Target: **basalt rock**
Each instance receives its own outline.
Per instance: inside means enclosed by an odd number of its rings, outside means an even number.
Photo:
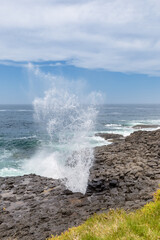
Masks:
[[[139,131],[135,132],[129,136],[123,141],[105,146],[95,148],[95,159],[93,165],[90,170],[90,176],[87,190],[85,195],[78,193],[73,193],[65,188],[61,180],[56,180],[39,176],[33,174],[22,176],[0,178],[0,240],[14,239],[19,240],[44,240],[52,234],[59,234],[69,228],[80,224],[93,214],[107,211],[111,208],[137,209],[153,199],[153,193],[157,189],[160,182],[160,130],[151,132],[147,131]]]
[[[97,192],[102,192],[105,188],[105,180],[103,179],[93,179],[93,180],[88,182],[88,184],[87,193],[92,192],[90,193]]]
[[[109,186],[110,188],[114,188],[118,187],[118,181],[114,179],[113,179],[109,181]]]
[[[139,124],[132,127],[135,129],[144,129],[151,128],[149,129],[159,128],[160,126],[160,125],[147,125],[143,124]]]
[[[99,136],[105,139],[106,140],[110,141],[111,142],[119,142],[123,140],[124,140],[124,136],[119,134],[107,133],[97,133],[96,136]]]
[[[110,133],[97,133],[96,136],[98,136],[102,137],[106,140],[111,139],[118,139],[116,138],[120,139],[118,138],[124,138],[123,135]]]

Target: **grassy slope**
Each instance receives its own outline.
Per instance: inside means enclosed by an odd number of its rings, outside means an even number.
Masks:
[[[154,197],[154,202],[151,202],[143,207],[143,208],[134,212],[127,213],[123,210],[111,210],[106,214],[104,213],[99,215],[95,215],[86,221],[85,223],[78,227],[72,228],[67,231],[59,236],[52,237],[50,240],[160,240],[160,190],[158,190]]]

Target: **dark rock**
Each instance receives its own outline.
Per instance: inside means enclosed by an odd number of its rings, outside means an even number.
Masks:
[[[118,187],[118,181],[114,179],[113,179],[109,181],[109,186],[110,188],[114,188]]]
[[[72,212],[70,209],[66,209],[62,208],[60,211],[61,214],[62,212],[62,215],[69,216],[73,213]]]
[[[100,192],[104,190],[105,188],[105,180],[103,179],[94,179],[90,182],[89,180],[88,185],[87,192]]]
[[[96,136],[99,136],[105,139],[106,140],[113,142],[118,142],[124,140],[124,136],[119,134],[105,133],[97,133]]]
[[[79,225],[95,212],[105,212],[111,208],[137,209],[153,199],[153,193],[157,189],[160,182],[160,130],[155,131],[138,131],[133,133],[122,141],[117,142],[108,146],[96,147],[94,152],[95,158],[94,163],[90,170],[88,187],[85,196],[81,193],[73,193],[65,187],[62,181],[43,177],[33,174],[22,176],[0,178],[0,239],[44,240],[53,234],[59,234],[71,227]]]
[[[132,127],[135,129],[144,129],[151,128],[151,129],[160,127],[160,125],[147,125],[139,124]]]
[[[73,192],[67,189],[66,188],[63,192],[64,195],[72,195],[73,193]]]

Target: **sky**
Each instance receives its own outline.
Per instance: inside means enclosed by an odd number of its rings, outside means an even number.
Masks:
[[[32,84],[29,68],[31,64],[46,74],[49,73],[68,80],[85,82],[86,91],[90,92],[95,91],[104,93],[104,102],[111,104],[122,103],[160,103],[160,25],[160,0],[154,0],[61,0],[0,0],[0,104],[19,103],[31,103],[35,97],[42,95],[47,85],[39,79],[34,81],[32,76]]]

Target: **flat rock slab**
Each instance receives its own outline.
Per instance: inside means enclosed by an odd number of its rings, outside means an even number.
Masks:
[[[104,138],[104,139],[109,141],[112,142],[118,142],[124,140],[124,136],[119,134],[109,133],[96,133],[95,136],[98,136]]]
[[[141,124],[133,126],[134,129],[144,129],[151,128],[149,129],[159,128],[160,126],[160,125],[146,125]]]
[[[138,131],[132,134],[122,142],[116,143],[110,145],[95,148],[95,160],[93,166],[90,170],[90,176],[87,191],[85,195],[78,193],[73,193],[65,188],[63,181],[43,177],[31,174],[19,177],[10,177],[0,178],[0,239],[3,240],[44,240],[52,234],[59,234],[72,226],[76,226],[83,222],[94,213],[107,211],[111,208],[137,209],[153,199],[153,192],[157,189],[160,182],[160,130],[151,132],[145,131]]]

